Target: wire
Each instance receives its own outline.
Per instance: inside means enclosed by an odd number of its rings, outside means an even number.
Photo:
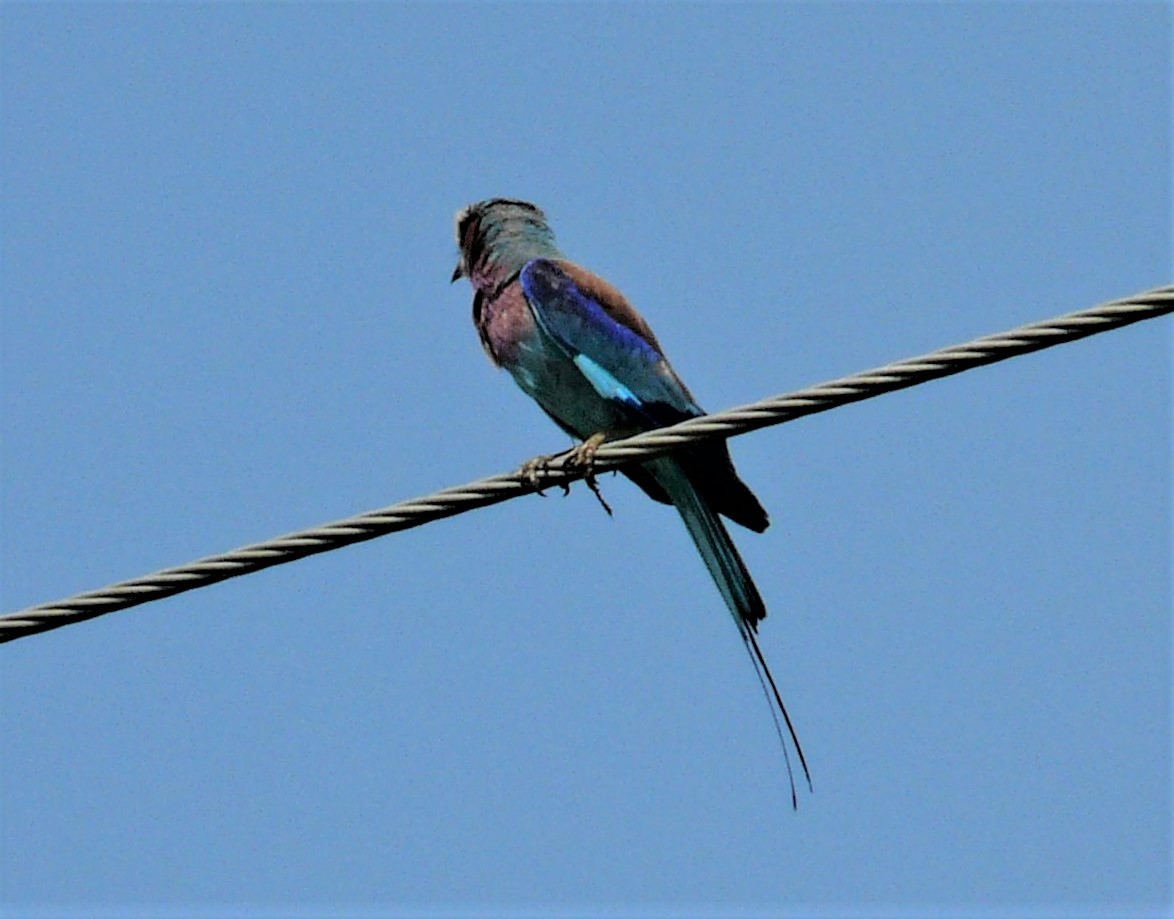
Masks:
[[[644,460],[702,440],[736,436],[971,369],[1174,312],[1174,286],[1167,286],[887,365],[599,446],[592,471],[596,473],[638,460]],[[500,474],[426,496],[206,558],[96,590],[0,616],[0,643],[164,598],[218,582],[505,501],[552,486],[564,486],[585,476],[585,469],[567,464],[565,453],[550,460],[536,482],[523,472]]]

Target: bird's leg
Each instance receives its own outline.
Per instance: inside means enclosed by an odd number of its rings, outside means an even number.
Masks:
[[[571,450],[564,463],[569,466],[578,466],[584,470],[584,480],[608,515],[613,516],[612,509],[602,495],[601,491],[593,471],[595,453],[598,449],[608,438],[608,432],[597,432]]]

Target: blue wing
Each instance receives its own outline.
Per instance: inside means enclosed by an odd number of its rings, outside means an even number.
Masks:
[[[545,337],[571,361],[599,397],[619,408],[635,428],[650,429],[705,414],[666,360],[651,329],[614,286],[570,262],[536,259],[525,264],[518,277],[528,304]],[[724,441],[693,447],[675,456],[718,512],[755,531],[760,533],[768,527],[768,517],[761,504],[736,474]],[[632,467],[624,471],[657,501],[672,501],[661,485],[652,480],[642,467]],[[591,432],[571,431],[582,438]]]
[[[534,316],[546,335],[559,345],[600,397],[623,407],[626,413],[646,427],[658,427],[703,413],[655,345],[637,329],[644,325],[625,302],[605,301],[587,290],[564,268],[551,260],[539,259],[525,264],[520,275],[521,284]],[[631,317],[626,324],[615,316]]]

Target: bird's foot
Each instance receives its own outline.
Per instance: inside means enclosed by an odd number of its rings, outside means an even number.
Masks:
[[[603,496],[594,473],[594,458],[599,447],[606,441],[608,436],[606,432],[600,432],[593,435],[571,450],[564,463],[568,466],[576,466],[584,470],[584,480],[608,515],[612,517],[613,511]]]
[[[594,457],[599,447],[608,439],[607,432],[601,432],[594,435],[564,454],[546,455],[533,458],[525,462],[520,468],[518,473],[540,496],[546,496],[543,486],[549,472],[553,469],[578,467],[583,470],[585,482],[609,516],[613,516],[613,511],[603,496],[593,471]],[[563,482],[558,482],[564,494],[570,494],[570,484]]]
[[[546,455],[533,458],[525,462],[521,467],[518,474],[541,496],[546,497],[542,486],[546,475],[556,455]],[[559,483],[563,490],[564,495],[569,494],[570,488],[569,484]]]
[[[593,468],[595,456],[600,446],[607,440],[608,436],[607,432],[598,432],[571,449],[566,456],[565,465],[581,467],[590,474]]]

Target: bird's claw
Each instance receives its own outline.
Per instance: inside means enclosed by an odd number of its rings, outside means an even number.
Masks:
[[[603,444],[607,437],[606,433],[600,432],[592,436],[571,450],[564,461],[566,466],[576,466],[584,470],[584,480],[609,517],[613,515],[613,511],[602,494],[594,473],[594,459],[599,446]]]
[[[519,475],[541,496],[545,497],[545,492],[543,488],[543,482],[551,466],[553,455],[544,455],[527,460],[519,470]],[[562,488],[565,496],[570,493],[570,485],[564,482],[559,484]]]
[[[603,433],[596,433],[570,450],[566,456],[565,465],[576,466],[585,470],[588,475],[592,473],[595,457],[599,447],[605,440],[607,436]]]

